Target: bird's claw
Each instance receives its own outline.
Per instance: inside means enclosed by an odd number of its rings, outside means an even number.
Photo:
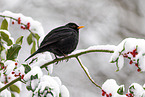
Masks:
[[[70,61],[68,60],[70,59],[66,59],[66,62]]]

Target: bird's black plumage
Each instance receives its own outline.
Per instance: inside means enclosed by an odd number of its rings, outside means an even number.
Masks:
[[[47,51],[51,52],[52,53],[57,56],[64,56],[69,54],[76,49],[78,43],[79,37],[79,29],[84,27],[82,26],[78,26],[77,24],[73,23],[69,23],[64,26],[59,27],[52,30],[46,35],[40,45],[40,46],[36,52],[35,52],[24,61],[26,61],[30,58],[37,54],[37,53],[41,53]]]

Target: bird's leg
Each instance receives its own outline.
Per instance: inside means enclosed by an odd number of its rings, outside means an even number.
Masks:
[[[54,54],[56,60],[57,58],[58,60],[57,55]]]
[[[56,55],[54,53],[55,59],[55,60],[58,59]],[[57,61],[55,65],[59,64],[58,63],[58,61]]]
[[[64,54],[63,53],[64,57],[68,57],[66,56],[68,55]],[[66,59],[66,62],[70,61],[68,60],[70,59]]]
[[[59,49],[60,53],[62,53],[64,57],[67,57],[67,55],[65,54],[60,50]],[[66,59],[66,61],[67,63],[69,59]]]
[[[64,58],[68,56],[62,52],[62,51],[58,49],[56,50],[60,53],[63,53],[61,54],[65,57]],[[58,59],[56,55],[54,54],[55,55],[55,59]],[[67,63],[69,59],[66,59],[66,61]],[[58,64],[58,63],[59,62],[55,63]],[[63,60],[62,59],[62,61],[63,61]]]

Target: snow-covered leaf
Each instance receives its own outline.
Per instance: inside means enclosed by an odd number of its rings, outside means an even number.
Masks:
[[[117,92],[118,94],[123,95],[124,89],[124,87],[120,87]]]
[[[24,66],[25,70],[26,71],[24,71],[26,75],[31,69],[31,67],[30,66],[26,64],[21,64]]]

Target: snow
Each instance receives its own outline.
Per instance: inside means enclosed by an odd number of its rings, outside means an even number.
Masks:
[[[21,75],[24,74],[26,73],[24,73],[25,69],[23,65],[22,65],[16,69],[15,70],[15,74],[17,74],[21,73]]]
[[[91,46],[85,50],[97,50],[95,49],[102,50],[107,50],[114,51],[116,47],[115,45],[99,45],[95,46]]]
[[[34,75],[38,74],[38,79],[42,77],[43,75],[43,73],[40,67],[36,66],[32,68],[31,67],[31,71],[27,73],[24,77],[24,80],[27,81],[31,78],[31,75],[36,76]]]
[[[77,50],[71,53],[71,54],[75,54],[87,51],[96,50],[104,50],[113,51],[117,48],[116,47],[115,45],[98,45],[96,46],[91,46],[86,49],[83,49]]]
[[[15,67],[15,62],[11,60],[7,60],[4,64],[4,66],[8,67],[5,69],[6,74],[8,74],[12,72]]]
[[[144,97],[145,95],[145,91],[142,86],[137,83],[133,83],[129,86],[132,87],[132,88],[127,91],[130,92],[130,91],[133,92],[134,96],[135,97]]]
[[[43,75],[45,76],[41,77],[40,82],[38,85],[38,86],[34,92],[35,93],[37,93],[40,89],[40,93],[41,91],[42,93],[47,86],[49,90],[50,87],[52,89],[50,91],[53,93],[54,97],[59,97],[60,89],[59,88],[59,84],[53,79],[54,78],[48,75]]]
[[[12,41],[13,44],[14,42],[14,38],[12,38],[10,32],[6,30],[0,30],[1,31],[7,34]]]
[[[63,85],[60,87],[61,97],[70,97],[68,89],[67,90],[66,86]]]
[[[0,74],[0,81],[3,82],[5,81],[4,71],[2,69],[0,72],[1,76]]]
[[[38,86],[39,80],[37,79],[33,79],[31,82],[31,86],[33,90],[34,89]],[[30,84],[30,83],[26,83],[29,84]]]
[[[60,77],[53,77],[53,79],[57,82],[60,87],[62,83],[60,79],[58,78]]]
[[[121,95],[117,93],[118,89],[121,87],[123,87],[123,92],[125,90],[124,85],[119,85],[121,86],[117,85],[117,84],[115,80],[113,79],[109,79],[107,80],[106,80],[102,86],[102,90],[106,92],[107,94],[111,93],[112,95],[112,97],[126,97],[126,95]],[[133,96],[134,97],[144,97],[145,95],[145,91],[143,87],[145,86],[142,87],[140,84],[136,83],[132,83],[129,87],[128,89],[128,93],[127,94],[131,93]]]
[[[38,58],[39,59],[35,62],[31,64],[31,66],[32,68],[36,66],[40,66],[45,65],[43,64],[50,62],[48,61],[52,61],[52,56],[51,58],[50,52],[43,52],[45,53],[41,53],[37,54]],[[51,64],[47,66],[48,72],[50,74],[52,74],[53,70],[53,64]]]
[[[123,87],[123,91],[124,89],[124,85],[119,86],[114,79],[109,79],[107,80],[106,80],[102,86],[102,88],[107,94],[111,93],[112,95],[112,97],[125,97],[125,95],[119,95],[117,92],[120,87]]]
[[[123,55],[119,56],[118,63],[118,68],[121,69],[123,68],[124,60],[123,56],[121,56]]]
[[[145,66],[144,62],[145,64],[145,58],[144,56],[145,52],[145,48],[144,50],[145,46],[145,40],[143,39],[129,38],[127,38],[123,40],[116,48],[110,59],[110,62],[115,63],[116,63],[117,66],[118,64],[117,68],[118,66],[118,70],[122,69],[122,68],[124,65],[124,58],[126,58],[121,56],[127,55],[127,58],[133,62],[134,64],[138,64],[140,69],[142,70],[140,71],[145,71]]]
[[[9,11],[5,11],[2,13],[0,13],[1,15],[13,17],[13,18],[18,19],[20,16],[21,22],[22,23],[24,23],[26,25],[29,21],[30,25],[30,30],[35,33],[36,33],[40,36],[41,36],[39,41],[43,41],[41,40],[43,39],[45,35],[44,36],[44,31],[41,23],[32,19],[31,17],[27,17],[20,13],[13,13]],[[10,25],[9,21],[8,19],[8,22]],[[6,19],[7,19],[7,18],[6,17]]]
[[[50,93],[46,94],[48,90],[49,91],[53,94],[53,97],[59,97],[60,93],[61,95],[61,97],[69,97],[69,92],[67,88],[63,85],[62,86],[61,80],[57,77],[52,77],[48,75],[44,75],[39,79],[35,79],[31,81],[31,85],[34,90],[34,97],[38,95],[38,93],[41,93],[41,96],[47,95],[47,97],[52,97],[52,95]],[[29,82],[28,84],[30,84]]]

